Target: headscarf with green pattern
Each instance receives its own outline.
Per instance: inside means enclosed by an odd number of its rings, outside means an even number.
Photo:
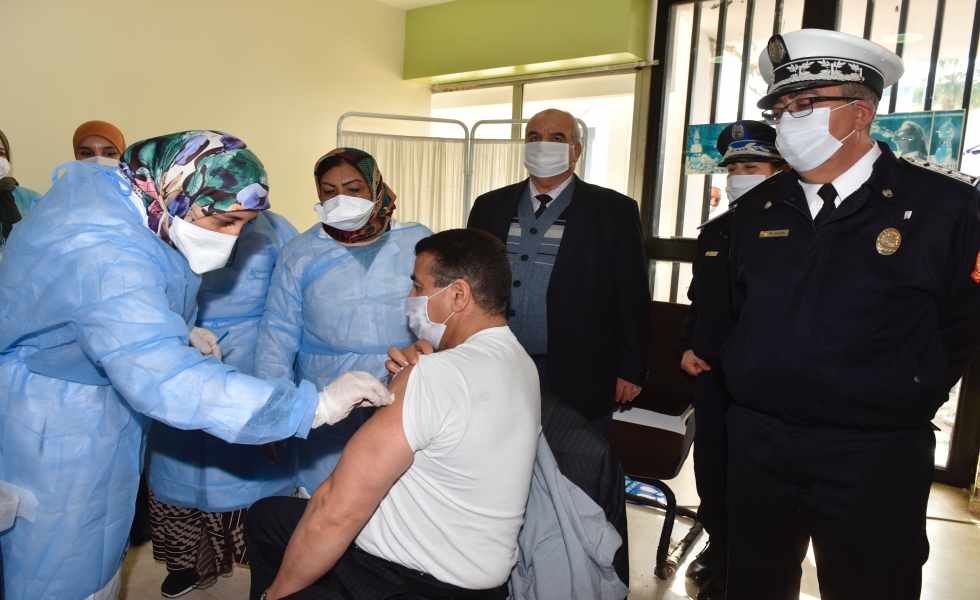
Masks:
[[[148,227],[169,243],[169,219],[162,218],[165,211],[173,217],[191,221],[210,215],[241,210],[264,210],[269,208],[267,175],[262,164],[239,138],[216,131],[189,131],[152,138],[134,143],[127,148],[120,161],[122,172],[142,195],[148,218]]]
[[[339,242],[346,243],[353,243],[367,240],[388,230],[395,206],[396,195],[384,182],[375,160],[371,155],[359,149],[342,147],[332,150],[317,161],[314,169],[315,183],[318,194],[320,190],[320,178],[337,164],[329,164],[339,158],[350,163],[362,174],[370,191],[371,197],[377,204],[369,220],[361,229],[354,231],[345,231],[323,224],[322,227],[327,234]],[[332,157],[336,157],[332,161],[324,162]]]

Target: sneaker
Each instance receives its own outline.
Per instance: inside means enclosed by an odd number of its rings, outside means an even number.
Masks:
[[[181,571],[173,572],[168,574],[161,586],[161,595],[167,598],[175,598],[188,593],[194,589],[198,583],[196,575],[193,569],[189,569]]]
[[[724,545],[712,544],[710,538],[705,547],[690,564],[685,573],[685,580],[699,589],[703,585],[714,575],[719,572],[723,565],[723,557],[718,555],[724,552]]]

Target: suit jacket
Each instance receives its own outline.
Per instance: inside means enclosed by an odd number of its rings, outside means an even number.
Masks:
[[[591,421],[614,410],[617,376],[642,387],[646,382],[646,356],[650,335],[650,301],[647,264],[637,204],[628,197],[606,188],[585,183],[576,177],[574,192],[566,213],[566,225],[547,290],[548,336],[547,370],[549,389]],[[485,230],[506,242],[512,219],[528,180],[485,193],[476,199],[468,220],[468,227]]]
[[[602,510],[606,519],[616,530],[622,541],[613,558],[612,565],[623,583],[629,585],[629,566],[628,535],[624,473],[619,459],[609,442],[603,438],[575,411],[560,402],[554,394],[542,394],[541,424],[542,432],[562,475],[588,495]]]

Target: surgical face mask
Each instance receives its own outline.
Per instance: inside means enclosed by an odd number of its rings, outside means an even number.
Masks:
[[[748,191],[766,179],[765,175],[732,175],[728,176],[726,184],[726,192],[730,203],[736,200]]]
[[[529,142],[525,144],[524,151],[523,163],[531,175],[542,178],[555,176],[563,173],[569,169],[571,144],[552,142]]]
[[[97,164],[104,167],[111,168],[115,168],[119,166],[119,160],[101,156],[94,156],[80,160],[83,162]]]
[[[238,237],[231,235],[209,230],[176,217],[171,217],[169,233],[171,239],[176,247],[186,258],[192,271],[201,274],[224,267],[228,262]]]
[[[805,172],[815,169],[824,163],[842,147],[844,140],[853,135],[854,131],[841,140],[836,139],[829,129],[830,112],[855,103],[851,102],[842,106],[831,109],[826,107],[813,109],[809,115],[797,118],[784,113],[776,125],[776,145],[783,158],[798,172]]]
[[[376,203],[367,199],[342,195],[338,195],[320,204],[315,205],[314,209],[322,223],[343,231],[357,231],[365,225],[373,214]]]
[[[430,342],[435,349],[439,350],[439,344],[446,330],[446,323],[455,314],[455,310],[441,323],[432,322],[428,314],[428,300],[443,292],[451,286],[446,286],[431,296],[411,296],[407,298],[406,311],[409,326],[414,335],[419,339],[424,339]]]
[[[9,174],[11,166],[7,158],[3,157],[0,157],[0,178],[6,177]]]

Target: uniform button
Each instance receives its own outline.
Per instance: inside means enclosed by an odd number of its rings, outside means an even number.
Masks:
[[[508,309],[507,311],[507,315],[508,317],[512,317],[516,315],[516,310],[512,309]]]
[[[913,379],[914,382],[917,383],[921,383],[921,380],[919,376],[914,376]]]
[[[882,195],[887,198],[892,198],[893,194],[892,190],[888,189],[884,189],[883,191],[882,189]]]
[[[529,256],[525,254],[520,257],[520,259],[523,261],[527,261],[529,258]]]
[[[517,280],[516,279],[513,283],[513,286],[516,287],[520,287],[521,285],[521,281]]]
[[[530,228],[529,231],[529,233],[533,235],[537,233],[539,231],[535,228]]]

